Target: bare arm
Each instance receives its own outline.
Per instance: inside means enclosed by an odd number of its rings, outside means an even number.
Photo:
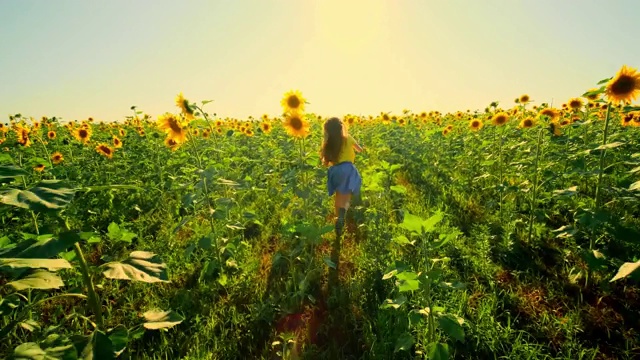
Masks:
[[[358,152],[362,152],[363,150],[363,149],[355,140],[354,138],[354,143],[353,145],[354,149]]]

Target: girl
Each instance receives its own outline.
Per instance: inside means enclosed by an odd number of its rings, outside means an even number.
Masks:
[[[359,194],[362,183],[361,177],[358,171],[354,165],[355,157],[355,151],[359,152],[363,151],[362,147],[347,132],[346,127],[339,118],[334,117],[327,120],[324,124],[324,140],[322,144],[321,153],[322,162],[325,166],[329,166],[327,183],[329,196],[332,196],[335,192],[335,211],[337,218],[335,225],[335,230],[338,238],[342,235],[345,219],[345,215],[350,203],[352,194]]]

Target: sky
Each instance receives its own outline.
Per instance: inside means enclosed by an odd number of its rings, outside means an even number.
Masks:
[[[192,102],[212,100],[204,109],[221,117],[276,116],[282,113],[280,101],[286,91],[299,90],[308,101],[307,110],[324,116],[343,116],[347,114],[375,115],[381,112],[401,113],[403,109],[447,112],[483,109],[492,101],[499,101],[504,109],[512,106],[514,98],[527,93],[536,103],[551,102],[557,105],[594,87],[599,80],[612,76],[624,65],[640,68],[640,24],[634,14],[640,14],[639,0],[446,0],[121,0],[99,1],[69,0],[0,0],[0,120],[16,113],[34,117],[55,116],[68,120],[92,118],[107,121],[124,120],[133,105],[152,116],[178,111],[173,100],[180,91]]]

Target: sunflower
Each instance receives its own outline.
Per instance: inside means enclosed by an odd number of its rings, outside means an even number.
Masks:
[[[524,94],[520,96],[519,101],[521,103],[527,103],[531,100],[530,99],[529,95],[525,94]]]
[[[223,125],[223,121],[221,120],[216,120],[215,122],[215,126],[217,127],[221,127]]]
[[[120,137],[125,137],[126,135],[126,131],[124,129],[120,128],[118,132],[119,132]]]
[[[139,129],[141,130],[138,130],[138,133],[140,137],[144,137],[145,135],[145,131],[143,129]]]
[[[54,164],[58,164],[62,162],[64,160],[63,155],[59,152],[55,152],[51,155],[51,159]]]
[[[401,119],[400,117],[397,121],[400,126],[402,126],[406,125],[406,120],[403,116]]]
[[[45,168],[45,165],[43,164],[40,164],[36,165],[33,169],[38,172],[42,172]]]
[[[103,143],[101,143],[97,146],[96,147],[96,151],[106,157],[110,159],[112,158],[114,151],[112,148]]]
[[[190,130],[190,133],[194,136],[198,136],[200,134],[199,129],[195,128],[195,129]]]
[[[54,131],[48,131],[47,136],[48,138],[52,140],[56,138],[56,132]]]
[[[309,132],[309,125],[305,119],[304,119],[303,115],[297,112],[292,113],[288,114],[285,120],[284,125],[286,130],[291,136],[298,137],[306,137]]]
[[[385,113],[386,114],[382,114],[381,119],[382,123],[384,124],[388,124],[390,123],[390,119],[389,115]]]
[[[534,126],[535,124],[535,123],[534,119],[529,117],[522,120],[519,125],[520,128],[530,128]]]
[[[31,143],[29,136],[30,130],[20,125],[19,124],[16,130],[16,131],[18,143],[25,147],[29,147]]]
[[[176,97],[175,101],[177,106],[181,111],[187,120],[193,120],[194,118],[194,112],[190,105],[189,104],[188,100],[184,98],[184,97],[181,91]]]
[[[261,117],[261,118],[263,121],[267,121],[269,120],[269,116],[267,114],[263,114]]]
[[[183,128],[178,119],[172,114],[168,113],[160,116],[157,121],[157,125],[159,129],[167,133],[168,137],[174,140],[178,143],[184,143],[186,140],[187,130]]]
[[[551,122],[549,125],[549,131],[555,136],[560,136],[561,134],[561,130],[560,132],[561,125],[556,122]]]
[[[585,96],[589,101],[593,101],[598,100],[600,95],[596,93],[597,94],[591,94],[587,96]],[[587,90],[587,93],[593,93],[598,91],[600,89],[594,88]]]
[[[216,130],[216,131],[218,134],[222,134],[223,133],[223,129],[221,127],[217,127]]]
[[[202,135],[203,138],[206,139],[210,137],[210,130],[206,129],[207,130],[203,130]]]
[[[281,101],[281,105],[283,108],[285,113],[300,112],[304,111],[305,101],[306,101],[302,96],[300,92],[296,90],[291,90],[285,94]]]
[[[475,119],[471,120],[469,125],[471,129],[471,130],[476,131],[480,130],[483,126],[483,122],[478,119]]]
[[[356,119],[352,116],[350,116],[345,119],[348,125],[351,126],[354,124]]]
[[[610,80],[607,84],[605,90],[606,95],[609,100],[614,103],[623,103],[635,100],[640,94],[640,73],[638,73],[637,69],[628,67],[625,64],[618,72],[615,77]]]
[[[573,98],[569,100],[568,105],[568,106],[571,110],[576,111],[580,110],[582,108],[583,104],[582,100],[578,98]]]
[[[442,132],[443,136],[447,136],[450,132],[451,130],[447,127],[445,128],[444,128]]]
[[[554,120],[558,118],[560,115],[559,111],[553,108],[544,108],[546,109],[542,109],[539,113],[539,116],[547,116],[550,120]]]
[[[179,143],[174,139],[170,137],[167,137],[163,143],[173,151],[175,151],[180,147],[180,143]]]
[[[260,127],[263,132],[264,133],[268,134],[272,130],[272,126],[270,122],[266,121],[263,121],[260,125]]]
[[[254,133],[252,129],[249,128],[244,132],[246,136],[251,137],[255,134]]]
[[[624,127],[631,125],[631,124],[634,119],[634,113],[630,112],[626,114],[621,118],[621,125]]]
[[[502,112],[495,114],[492,118],[492,123],[495,125],[500,126],[505,125],[508,120],[508,114],[504,112]]]
[[[91,137],[91,130],[87,128],[81,127],[75,130],[74,129],[73,135],[77,140],[85,144],[87,144],[89,141]]]
[[[118,137],[114,136],[113,136],[113,144],[114,148],[121,148],[122,146],[122,142]]]

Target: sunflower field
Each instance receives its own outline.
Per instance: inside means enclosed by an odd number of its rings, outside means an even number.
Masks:
[[[640,92],[640,72],[625,65],[616,75],[561,105],[544,103],[524,94],[508,107],[495,102],[482,111],[381,113],[374,116],[346,115],[341,118],[365,149],[355,160],[365,184],[347,214],[347,230],[342,239],[335,239],[332,199],[327,196],[326,173],[319,156],[324,116],[317,115],[299,90],[286,93],[282,99],[283,115],[276,118],[229,119],[209,112],[210,101],[192,102],[179,93],[175,111],[153,118],[134,106],[127,120],[107,123],[90,119],[67,122],[51,117],[33,118],[16,113],[0,129],[0,357],[20,359],[414,359],[632,359],[640,357],[640,197],[640,107],[632,103]]]

